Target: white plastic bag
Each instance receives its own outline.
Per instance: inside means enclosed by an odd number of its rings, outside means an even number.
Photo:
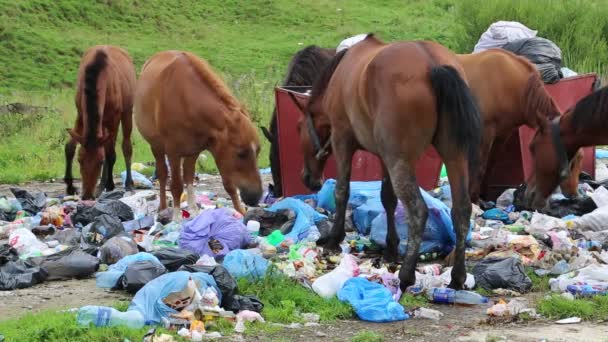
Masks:
[[[608,229],[608,206],[604,206],[596,209],[590,213],[584,215],[574,220],[573,221],[575,227],[583,231],[587,230],[598,232],[603,231]]]
[[[481,36],[473,51],[475,53],[481,52],[488,49],[495,48],[500,48],[510,42],[521,39],[536,37],[538,31],[532,30],[519,22],[509,21],[499,21],[490,25],[490,26]]]
[[[358,275],[359,273],[359,268],[356,258],[350,254],[345,254],[342,259],[338,267],[332,271],[320,277],[312,283],[312,287],[315,292],[323,298],[330,298],[336,295],[337,293],[342,287],[347,280]]]
[[[355,36],[347,38],[342,41],[341,41],[336,50],[336,54],[343,50],[351,47],[357,43],[363,40],[367,37],[367,34],[360,34]]]
[[[605,206],[608,206],[608,191],[605,187],[601,186],[596,189],[595,190],[591,196],[590,195],[591,198],[598,208],[601,208]]]
[[[30,230],[23,228],[14,230],[9,237],[9,243],[12,247],[16,249],[20,256],[27,255],[33,253],[40,253],[49,248],[46,244],[38,240],[34,234]]]

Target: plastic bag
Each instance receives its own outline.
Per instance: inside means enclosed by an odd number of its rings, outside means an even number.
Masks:
[[[111,238],[103,244],[99,250],[99,258],[102,263],[110,265],[117,262],[125,256],[134,254],[138,253],[138,248],[136,243],[130,238],[126,236],[116,236]]]
[[[197,262],[199,258],[198,255],[187,250],[178,248],[173,248],[167,247],[153,252],[152,254],[157,257],[164,266],[170,273],[177,270],[184,265],[191,265]]]
[[[166,273],[167,271],[164,266],[153,261],[137,261],[128,265],[123,275],[117,285],[117,287],[124,289],[129,293],[134,294],[146,284],[152,280]]]
[[[108,215],[117,219],[121,222],[126,221],[130,221],[134,219],[133,212],[131,208],[120,200],[108,200],[101,202],[97,202],[94,206],[78,205],[76,211],[72,216],[71,219],[74,224],[82,224],[83,226],[95,221],[98,217],[104,214]]]
[[[47,274],[45,270],[37,266],[34,266],[19,259],[18,252],[8,244],[0,245],[0,291],[4,291],[31,287],[32,286],[42,282],[47,278]]]
[[[268,211],[262,208],[252,208],[245,214],[243,221],[246,225],[251,219],[261,223],[260,224],[259,236],[266,236],[276,230],[280,230],[284,234],[292,230],[296,217],[296,213],[292,210],[287,209],[281,210],[276,210],[276,212]]]
[[[34,234],[30,230],[23,228],[14,230],[9,237],[9,244],[14,248],[15,248],[20,255],[24,255],[40,253],[49,248],[46,244],[38,240]]]
[[[557,83],[563,76],[561,73],[562,53],[560,48],[554,43],[548,39],[536,37],[521,39],[507,43],[502,48],[504,49],[525,57],[532,62],[536,66],[540,73],[542,78],[545,83]]]
[[[43,210],[46,205],[46,196],[44,193],[40,192],[33,195],[26,191],[21,189],[15,188],[10,188],[11,191],[15,197],[19,202],[23,210],[33,216],[39,212]]]
[[[338,299],[349,303],[353,308],[360,319],[373,322],[388,322],[405,320],[409,318],[404,309],[398,302],[394,301],[391,292],[383,286],[377,283],[373,283],[364,278],[351,278],[345,282],[343,287],[338,293]]]
[[[366,38],[368,34],[361,34],[347,38],[342,41],[341,41],[336,50],[336,54],[343,50],[351,47]]]
[[[160,261],[153,255],[145,252],[141,252],[136,254],[127,256],[123,258],[116,263],[109,266],[108,270],[104,272],[98,272],[96,275],[96,283],[97,287],[102,288],[114,288],[120,278],[124,273],[128,266],[133,263],[139,261],[152,261],[162,265]]]
[[[318,278],[313,282],[312,287],[313,291],[323,298],[331,298],[339,291],[347,280],[358,275],[360,271],[356,258],[349,254],[345,254],[337,268],[326,274]]]
[[[496,203],[497,208],[504,210],[508,207],[512,205],[513,205],[515,188],[511,188],[506,190],[497,198]]]
[[[166,318],[171,314],[178,312],[166,305],[163,301],[169,296],[174,293],[178,293],[186,288],[190,279],[192,279],[199,293],[203,293],[206,288],[212,286],[219,294],[219,290],[212,276],[204,273],[191,273],[183,271],[168,273],[156,278],[149,282],[141,289],[137,293],[134,297],[128,309],[129,310],[136,310],[142,313],[147,325],[153,325],[161,323],[162,318]]]
[[[511,21],[499,21],[491,24],[487,30],[483,33],[474,48],[474,54],[492,48],[500,48],[510,42],[521,39],[535,37],[538,31],[532,30],[519,22]]]
[[[225,255],[232,250],[246,247],[251,242],[251,238],[244,225],[241,220],[236,218],[229,209],[223,208],[219,209],[211,210],[201,212],[199,216],[183,224],[182,232],[179,238],[179,246],[200,255],[207,255],[216,257]],[[214,240],[219,243],[217,247],[211,244]]]
[[[526,274],[523,266],[521,262],[518,258],[492,259],[487,258],[474,265],[473,272],[477,285],[482,288],[489,290],[500,288],[513,290],[522,293],[528,292],[532,288],[532,283],[530,279]]]
[[[434,198],[425,191],[421,190],[422,195],[428,208],[428,218],[425,227],[420,248],[420,253],[439,252],[449,254],[455,245],[456,241],[456,237],[451,219],[451,212],[449,208],[439,200]],[[401,202],[399,202],[395,214],[395,222],[398,236],[400,240],[399,248],[399,252],[402,256],[406,253],[407,247],[408,232],[407,213]],[[386,213],[383,213],[375,218],[372,224],[370,239],[382,247],[386,247],[387,226]],[[471,238],[470,231],[466,239],[468,242]]]
[[[140,191],[131,196],[125,197],[120,199],[120,201],[130,207],[135,217],[138,218],[146,216],[153,216],[157,213],[160,204],[160,200],[158,196],[156,191]],[[168,211],[172,214],[170,207]]]
[[[113,237],[125,232],[124,229],[119,219],[107,214],[102,214],[94,219],[92,223],[83,228],[82,233],[86,242],[97,245],[101,245]]]
[[[327,220],[327,216],[319,213],[309,205],[302,201],[294,198],[286,198],[275,203],[270,208],[266,209],[271,212],[277,212],[287,210],[295,211],[296,217],[293,226],[289,232],[283,232],[286,238],[290,239],[296,243],[307,238],[310,232],[310,228],[314,226],[319,222]]]
[[[179,269],[179,271],[187,271],[192,273],[199,272],[210,274],[214,279],[222,295],[222,299],[221,306],[227,310],[233,310],[232,307],[234,307],[233,301],[235,300],[235,296],[237,292],[237,284],[235,280],[226,269],[224,266],[220,265],[211,266],[195,265],[182,265]]]
[[[258,279],[262,278],[265,276],[269,263],[267,260],[259,256],[255,256],[244,250],[234,250],[226,255],[223,261],[223,265],[233,277],[237,278]]]
[[[579,229],[585,231],[593,231],[597,232],[601,231],[606,230],[607,227],[606,222],[608,222],[608,205],[597,209],[574,220],[573,219],[573,224]]]
[[[99,269],[99,260],[91,255],[79,250],[70,249],[47,257],[38,257],[28,259],[28,263],[38,266],[45,270],[47,272],[48,276],[47,280],[51,281],[58,280],[79,279],[86,278],[94,274]]]
[[[133,185],[135,189],[153,189],[153,183],[145,176],[138,172],[134,170],[131,170],[131,174],[133,182]],[[126,179],[127,173],[128,172],[125,171],[121,172],[121,179],[123,184],[126,184]]]

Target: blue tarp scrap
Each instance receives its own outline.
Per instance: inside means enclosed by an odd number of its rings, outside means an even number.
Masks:
[[[306,238],[308,235],[310,228],[320,221],[327,220],[327,216],[318,212],[309,205],[299,199],[291,198],[287,198],[274,203],[271,207],[265,210],[272,212],[276,212],[280,210],[287,209],[294,211],[297,216],[292,229],[288,234],[285,234],[285,238],[291,239],[296,243]]]

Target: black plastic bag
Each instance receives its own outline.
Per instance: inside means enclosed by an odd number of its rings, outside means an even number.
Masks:
[[[2,244],[4,245],[0,245],[0,266],[4,265],[6,263],[11,261],[15,261],[19,259],[19,256],[17,250],[12,247],[8,244]]]
[[[166,273],[168,271],[161,265],[152,261],[147,260],[145,261],[138,261],[133,263],[128,266],[118,282],[117,287],[124,289],[129,293],[134,294],[150,281]]]
[[[267,236],[277,229],[281,230],[283,234],[285,234],[292,230],[296,215],[294,211],[286,209],[277,210],[276,212],[272,212],[265,210],[262,208],[253,208],[246,213],[243,219],[245,225],[248,221],[253,220],[260,222],[259,236]]]
[[[231,303],[222,307],[226,310],[232,311],[236,313],[240,311],[245,310],[254,311],[260,313],[263,309],[264,305],[257,297],[249,295],[243,296],[239,295],[235,295]]]
[[[519,258],[510,257],[508,258],[489,258],[481,260],[473,269],[473,275],[478,286],[487,290],[491,290],[500,288],[512,290],[522,293],[528,292],[532,286],[531,280],[526,274],[523,266]]]
[[[97,246],[101,245],[113,237],[124,233],[124,229],[122,224],[118,218],[107,214],[102,214],[94,219],[92,223],[83,228],[82,233],[84,239],[87,243],[97,245]]]
[[[104,192],[98,197],[97,202],[102,202],[110,200],[118,200],[124,197],[125,192],[119,189],[108,192]]]
[[[572,215],[581,216],[585,214],[589,213],[597,209],[597,205],[595,203],[592,198],[587,196],[588,197],[569,199],[553,200],[549,201],[549,206],[541,211],[543,213],[551,216],[560,218],[568,215]]]
[[[196,254],[184,249],[167,247],[153,252],[152,254],[158,258],[160,262],[164,265],[169,272],[173,272],[179,269],[183,265],[191,265],[197,262],[200,257]]]
[[[128,255],[136,254],[139,250],[137,244],[130,238],[126,236],[116,236],[111,238],[102,245],[99,250],[99,258],[101,263],[110,265],[114,264],[124,257]]]
[[[562,52],[556,44],[547,39],[539,37],[533,37],[516,40],[505,45],[502,48],[518,55],[526,57],[529,60],[536,66],[540,73],[542,78],[545,83],[557,83],[563,76],[561,71],[562,57]]]
[[[192,273],[199,272],[210,274],[214,279],[222,295],[221,307],[231,306],[238,289],[236,281],[222,265],[209,266],[199,265],[183,265],[177,271],[187,271]]]
[[[71,218],[73,224],[81,224],[85,226],[94,221],[99,216],[105,214],[115,217],[121,221],[130,221],[134,219],[133,210],[126,204],[117,200],[107,200],[102,202],[97,202],[94,206],[78,205],[76,211]]]
[[[94,274],[99,268],[99,260],[93,256],[82,251],[74,249],[70,249],[56,254],[45,257],[28,258],[28,263],[40,267],[47,272],[48,276],[47,280],[58,280],[79,279],[86,278]]]
[[[46,205],[46,196],[44,193],[40,192],[33,195],[25,190],[16,188],[11,188],[10,190],[21,205],[23,210],[30,214],[30,215],[34,216],[43,209]]]
[[[10,262],[0,267],[0,291],[28,288],[34,285],[41,283],[46,279],[47,275],[46,271],[39,267],[32,267],[20,260],[18,261]]]
[[[64,245],[71,246],[78,246],[82,238],[82,234],[78,230],[74,228],[68,228],[56,231],[55,234],[46,237],[44,241],[51,241],[55,240]]]

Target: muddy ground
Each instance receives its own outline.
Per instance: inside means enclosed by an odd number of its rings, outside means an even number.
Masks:
[[[588,323],[569,325],[558,325],[543,320],[521,323],[487,323],[486,306],[469,307],[437,305],[428,306],[445,314],[440,321],[413,319],[401,322],[376,324],[354,320],[340,321],[331,324],[293,329],[286,328],[277,334],[251,337],[231,336],[229,340],[264,341],[276,340],[297,341],[321,340],[326,341],[349,341],[361,331],[372,331],[384,336],[386,340],[411,341],[608,341],[608,325]],[[0,320],[16,318],[30,312],[71,309],[89,304],[102,305],[110,305],[120,301],[129,301],[132,297],[122,292],[114,292],[96,288],[95,279],[48,282],[26,289],[12,291],[0,292]],[[58,181],[45,183],[31,183],[18,186],[31,191],[45,191],[50,197],[64,193],[64,185]],[[198,189],[216,192],[221,196],[227,197],[217,176],[203,176],[198,185]],[[0,195],[10,194],[10,185],[0,185]],[[531,302],[543,294],[533,294],[528,296]],[[265,183],[269,183],[269,176],[264,176]]]

